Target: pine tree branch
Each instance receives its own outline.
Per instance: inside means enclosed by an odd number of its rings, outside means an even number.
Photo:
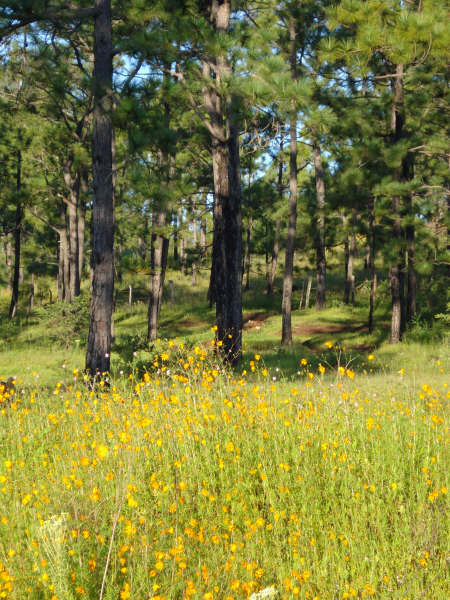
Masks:
[[[10,36],[20,29],[37,22],[46,21],[53,23],[56,25],[62,21],[83,19],[97,16],[100,12],[98,8],[94,7],[81,8],[71,3],[67,3],[63,5],[62,10],[49,10],[42,13],[37,13],[29,15],[16,15],[18,17],[8,18],[9,15],[5,15],[7,18],[7,23],[0,28],[0,40]],[[3,14],[0,11],[0,20]]]
[[[29,208],[30,213],[36,218],[42,222],[55,232],[59,234],[63,231],[62,227],[59,228],[55,226],[48,220],[38,214],[35,209]]]
[[[70,45],[74,51],[75,57],[78,67],[82,73],[88,77],[90,76],[90,75],[87,70],[84,66],[81,57],[79,49],[70,36],[69,41]]]
[[[125,82],[122,87],[123,90],[127,90],[135,76],[137,75],[142,66],[143,62],[143,58],[140,58],[134,69],[130,72]]]
[[[217,139],[222,143],[227,143],[228,138],[218,133],[218,132],[213,126],[202,111],[198,105],[189,89],[188,89],[186,80],[183,73],[179,70],[175,71],[169,71],[170,74],[175,77],[183,84],[184,88],[187,92],[189,101],[194,111],[212,136]]]

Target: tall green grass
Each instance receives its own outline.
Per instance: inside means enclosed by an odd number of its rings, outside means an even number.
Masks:
[[[60,599],[101,597],[111,599],[241,599],[273,587],[281,598],[442,598],[447,596],[448,540],[448,390],[443,359],[434,358],[425,375],[413,374],[407,362],[396,372],[370,374],[349,365],[320,368],[298,355],[299,376],[287,377],[264,364],[264,355],[253,356],[239,376],[223,369],[205,345],[187,348],[183,342],[157,343],[143,379],[134,372],[94,391],[85,389],[81,372],[71,372],[73,386],[58,384],[51,390],[17,392],[3,401],[0,452],[0,592],[7,598]],[[378,362],[377,353],[366,365]]]

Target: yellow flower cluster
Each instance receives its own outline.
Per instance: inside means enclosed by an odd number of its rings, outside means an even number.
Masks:
[[[347,366],[332,372],[326,363],[313,368],[305,357],[299,360],[305,378],[274,381],[260,354],[255,354],[240,375],[224,369],[208,345],[185,349],[172,342],[154,357],[145,374],[93,390],[84,389],[82,381],[55,388],[56,394],[33,390],[0,414],[7,441],[0,448],[0,538],[11,542],[0,563],[0,598],[16,599],[35,596],[47,600],[98,597],[105,570],[109,596],[125,600],[150,596],[154,600],[245,600],[271,589],[282,600],[305,599],[390,597],[395,585],[396,597],[417,597],[425,580],[435,598],[445,584],[445,533],[440,525],[446,510],[447,491],[445,451],[449,439],[444,391],[427,384],[405,395],[403,380],[395,390],[381,394]],[[51,542],[41,534],[44,524],[63,511],[67,515]],[[409,515],[415,515],[414,526],[423,534],[411,536]],[[426,546],[433,535],[433,551]]]

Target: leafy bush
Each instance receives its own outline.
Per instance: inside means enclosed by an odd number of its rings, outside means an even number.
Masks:
[[[78,296],[72,303],[62,302],[54,303],[43,306],[36,309],[35,315],[45,331],[45,337],[55,343],[63,345],[67,348],[73,343],[84,345],[87,341],[89,322],[89,299],[85,296]]]
[[[422,344],[431,343],[442,339],[450,323],[448,315],[443,314],[441,319],[441,315],[436,315],[434,320],[430,321],[421,315],[417,315],[413,320],[408,329],[405,336],[408,341],[417,342]]]
[[[450,302],[448,302],[447,305],[446,312],[436,314],[434,318],[444,327],[448,329],[449,327],[450,329]]]

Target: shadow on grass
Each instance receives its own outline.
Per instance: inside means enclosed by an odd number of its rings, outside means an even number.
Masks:
[[[325,311],[317,312],[312,308],[300,311],[296,308],[300,293],[298,285],[294,295],[292,316],[293,344],[289,347],[281,347],[281,291],[277,288],[271,297],[265,293],[265,278],[261,276],[252,280],[252,288],[243,294],[244,346],[244,360],[236,369],[236,374],[248,367],[248,362],[254,358],[255,353],[261,354],[264,362],[272,371],[278,369],[286,378],[297,377],[301,358],[307,358],[310,371],[316,373],[319,363],[334,368],[338,365],[352,364],[352,368],[364,369],[368,367],[367,354],[374,353],[388,339],[390,314],[389,300],[381,295],[375,314],[375,331],[369,335],[367,325],[367,302],[365,297],[358,297],[355,306],[344,305],[340,300],[341,290],[329,293],[327,299],[330,305]],[[189,346],[197,343],[209,345],[212,337],[210,329],[215,320],[215,309],[209,307],[206,298],[206,279],[200,282],[198,287],[193,287],[187,276],[173,281],[174,301],[172,305],[170,290],[166,286],[159,326],[159,336],[163,339],[178,338]],[[133,286],[133,304],[128,306],[128,288],[124,284],[117,292],[117,309],[114,315],[116,337],[113,350],[115,364],[130,365],[134,362],[134,352],[142,350],[149,362],[156,347],[146,339],[148,290],[142,285]],[[25,348],[38,352],[40,348],[51,348],[45,323],[40,321],[34,313],[26,319],[26,312],[21,311],[15,320],[8,320],[7,305],[4,300],[0,305],[0,338],[8,352]],[[324,344],[330,340],[334,347],[330,351]],[[379,367],[371,362],[370,367],[374,373]],[[277,280],[277,287],[282,280]]]

